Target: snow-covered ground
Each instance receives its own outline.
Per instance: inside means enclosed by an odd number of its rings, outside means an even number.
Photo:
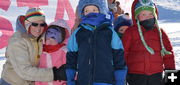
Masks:
[[[174,55],[175,55],[176,69],[180,70],[180,31],[179,26],[180,28],[180,23],[166,23],[164,24],[160,24],[161,27],[163,27],[163,29],[167,32],[173,47]],[[175,27],[171,29],[168,29],[172,27]]]
[[[174,52],[175,56],[176,65],[176,69],[180,70],[180,0],[154,0],[158,5],[159,19],[160,23],[160,27],[161,27],[167,32],[173,47]]]
[[[0,57],[0,77],[1,79],[1,74],[3,66],[4,62],[5,64],[5,59],[2,59],[2,57]]]

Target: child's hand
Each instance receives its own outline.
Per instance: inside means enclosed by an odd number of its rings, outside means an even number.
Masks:
[[[64,64],[59,68],[59,72],[60,76],[59,80],[65,80],[66,81],[67,80],[66,71],[66,64]]]
[[[66,65],[65,64],[60,67],[59,68],[53,67],[54,79],[55,80],[65,80],[66,81],[67,80],[66,73]]]

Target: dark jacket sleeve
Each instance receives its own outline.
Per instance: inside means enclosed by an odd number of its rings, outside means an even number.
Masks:
[[[124,58],[124,51],[122,43],[116,32],[112,29],[112,33],[113,31],[112,35],[112,39],[111,43],[113,54],[113,62],[115,69],[115,70],[119,70],[126,69],[126,66]]]
[[[113,54],[113,61],[115,70],[114,74],[115,78],[115,85],[123,85],[126,83],[124,82],[126,77],[127,72],[127,68],[124,58],[124,51],[122,43],[116,32],[113,30],[111,31],[113,32],[112,35],[113,33],[112,38],[112,42],[111,42]]]
[[[67,82],[68,85],[75,85],[75,81],[74,81],[76,73],[77,68],[77,64],[78,52],[78,46],[76,40],[76,34],[79,29],[78,27],[72,34],[69,39],[68,42],[67,48],[68,48],[67,54],[66,57],[66,68]]]
[[[77,68],[77,64],[78,50],[78,46],[76,40],[76,34],[79,29],[78,27],[72,34],[69,39],[68,42],[67,48],[68,48],[67,54],[66,57],[66,63],[67,69],[72,69],[76,70]]]

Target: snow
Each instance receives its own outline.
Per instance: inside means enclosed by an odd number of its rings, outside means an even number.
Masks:
[[[3,58],[2,60],[0,56],[0,77],[1,79],[1,74],[3,67],[4,62],[5,64],[5,60]]]
[[[157,1],[158,7],[159,17],[159,21],[160,27],[161,27],[166,31],[164,32],[168,33],[168,37],[169,37],[172,44],[175,57],[175,59],[176,69],[180,70],[180,1],[178,0],[159,0]],[[165,3],[169,2],[168,3],[168,4]],[[178,3],[175,3],[176,2]]]
[[[173,49],[175,54],[175,58],[176,64],[175,62],[176,66],[176,69],[180,70],[180,29],[179,31],[168,33],[168,37],[169,36],[172,43]],[[180,26],[179,24],[178,28]]]
[[[157,4],[168,9],[175,10],[176,10],[180,11],[180,0],[154,0],[156,4]]]

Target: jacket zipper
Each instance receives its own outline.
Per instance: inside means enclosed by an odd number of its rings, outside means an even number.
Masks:
[[[87,85],[92,85],[94,80],[94,73],[95,69],[94,68],[95,64],[95,47],[94,49],[95,45],[94,47],[95,41],[95,29],[93,29],[92,34],[91,38],[92,36],[92,40],[90,37],[89,40],[90,48],[92,52],[91,56],[90,54],[89,62],[90,68],[90,73],[89,71],[90,77],[89,84]],[[93,64],[91,60],[92,56],[93,58],[94,62],[93,60],[94,63]]]
[[[91,28],[93,28],[92,33],[92,37],[91,35],[88,41],[90,45],[90,50],[91,48],[92,53],[89,58],[89,62],[90,70],[89,74],[90,74],[89,84],[87,85],[92,85],[94,80],[94,74],[95,68],[94,70],[95,62],[95,50],[94,46],[95,48],[94,44],[95,40],[95,36],[96,32],[95,34],[96,27],[97,26],[93,27]],[[91,57],[93,57],[94,61],[94,63],[90,63],[93,61],[91,61]],[[92,39],[91,40],[91,38],[92,38]],[[92,65],[94,66],[91,66]]]
[[[96,31],[94,29],[93,34],[93,59],[94,61],[92,69],[92,81],[94,81],[94,75],[95,71],[96,59],[96,47],[95,49],[96,45],[95,47],[96,43]],[[95,28],[96,30],[96,27]]]
[[[88,85],[91,85],[91,56],[90,54],[89,61],[88,59],[90,69],[89,73],[90,77]],[[88,40],[90,47],[90,49],[92,49],[91,36],[90,36]]]
[[[88,39],[89,45],[91,45],[91,39],[90,38]],[[90,57],[89,56],[89,66],[91,63]]]

